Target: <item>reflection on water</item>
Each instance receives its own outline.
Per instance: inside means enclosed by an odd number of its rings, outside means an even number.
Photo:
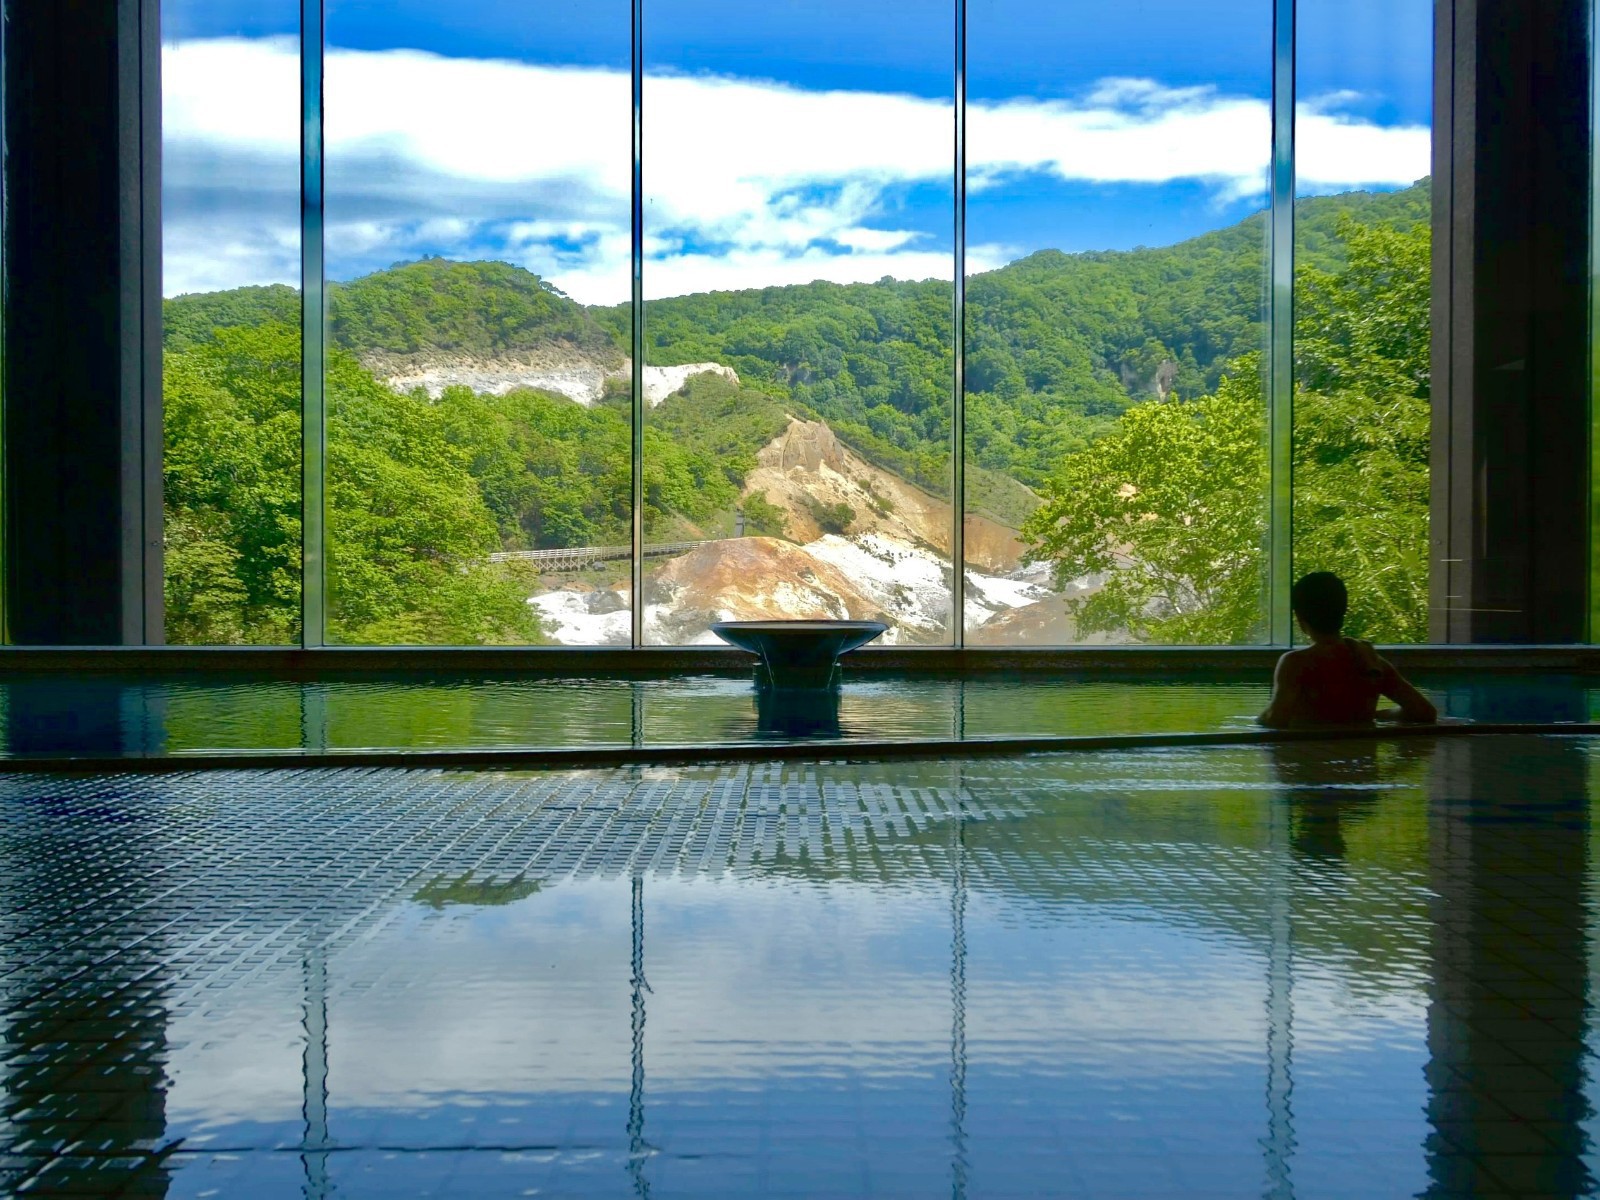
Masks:
[[[1218,679],[1214,673],[1205,677],[961,679],[849,677],[828,705],[782,694],[762,695],[746,676],[704,676],[655,680],[430,678],[300,682],[277,680],[177,677],[160,681],[107,678],[12,677],[0,682],[5,753],[187,753],[212,750],[299,750],[513,748],[700,744],[757,740],[945,739],[966,737],[1204,732],[1250,728],[1268,696],[1267,678]],[[1460,681],[1445,677],[1421,681],[1443,710],[1456,718],[1502,721],[1585,721],[1599,696],[1589,678],[1551,676]]]
[[[842,734],[841,713],[842,699],[837,689],[813,690],[781,690],[758,687],[754,699],[757,714],[756,733],[757,737],[782,739],[839,738]]]
[[[1124,752],[1006,762],[777,765],[529,774],[334,771],[120,780],[0,780],[4,1187],[137,1196],[682,1195],[1026,1195],[1585,1195],[1590,1189],[1589,898],[1597,892],[1588,815],[1594,745],[1579,739],[1483,738],[1352,752],[1347,746]]]

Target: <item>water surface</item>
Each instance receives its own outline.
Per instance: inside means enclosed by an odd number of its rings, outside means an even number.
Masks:
[[[97,753],[179,754],[212,751],[313,751],[416,749],[539,749],[579,747],[697,745],[771,741],[958,739],[966,737],[1212,732],[1251,728],[1270,691],[1266,677],[1213,674],[1139,677],[849,678],[833,697],[788,699],[761,696],[748,677],[706,675],[671,679],[410,677],[305,682],[228,676],[152,678],[12,676],[0,681],[0,746],[5,754]],[[1600,706],[1593,680],[1582,676],[1466,677],[1438,675],[1418,681],[1444,713],[1467,720],[1583,722]]]
[[[1591,985],[1594,747],[1582,739],[1487,738],[1431,744],[1143,751],[980,762],[778,765],[540,773],[316,771],[0,782],[4,1168],[11,1185],[166,1196],[1345,1196],[1589,1194],[1593,1153]]]

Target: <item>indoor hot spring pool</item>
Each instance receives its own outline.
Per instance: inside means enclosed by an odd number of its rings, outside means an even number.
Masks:
[[[525,672],[325,672],[306,680],[246,672],[10,672],[0,677],[0,768],[66,758],[147,766],[168,759],[227,765],[283,758],[373,765],[657,762],[672,756],[810,754],[824,743],[864,752],[1017,751],[1188,737],[1232,741],[1260,736],[1255,719],[1270,697],[1271,659],[1249,669],[955,674],[858,669],[848,659],[843,685],[832,691],[785,694],[757,689],[748,666],[672,676],[542,676]],[[1600,676],[1581,673],[1408,669],[1420,687],[1452,723],[1582,727],[1600,714]]]
[[[1483,736],[1132,749],[882,762],[827,760],[528,770],[333,768],[9,775],[0,780],[0,1139],[0,1188],[9,1194],[176,1197],[1441,1197],[1589,1195],[1595,1184],[1596,795],[1598,741],[1585,735]],[[200,713],[204,691],[175,689],[161,699],[171,749],[248,732],[246,710]],[[457,722],[433,736],[505,737],[539,714],[463,688],[438,697]],[[366,712],[335,690],[323,694],[329,740],[362,745],[407,733],[381,695]],[[971,685],[895,711],[902,722],[1004,717]],[[1259,694],[1220,686],[1165,714],[1173,722],[1243,720]],[[594,728],[627,740],[638,690],[595,698]],[[287,687],[255,729],[294,731],[309,693]],[[681,710],[644,689],[647,736],[679,737]],[[748,721],[738,697],[696,682],[705,710]]]

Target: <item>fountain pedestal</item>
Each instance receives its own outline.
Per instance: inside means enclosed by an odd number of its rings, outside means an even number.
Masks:
[[[710,629],[728,643],[757,655],[760,660],[757,670],[757,686],[782,691],[825,690],[837,685],[839,674],[838,657],[877,638],[889,628],[880,621],[776,620],[717,622]]]

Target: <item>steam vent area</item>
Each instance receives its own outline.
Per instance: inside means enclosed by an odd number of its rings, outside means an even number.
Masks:
[[[1600,1200],[1600,0],[0,0],[0,1200]]]

